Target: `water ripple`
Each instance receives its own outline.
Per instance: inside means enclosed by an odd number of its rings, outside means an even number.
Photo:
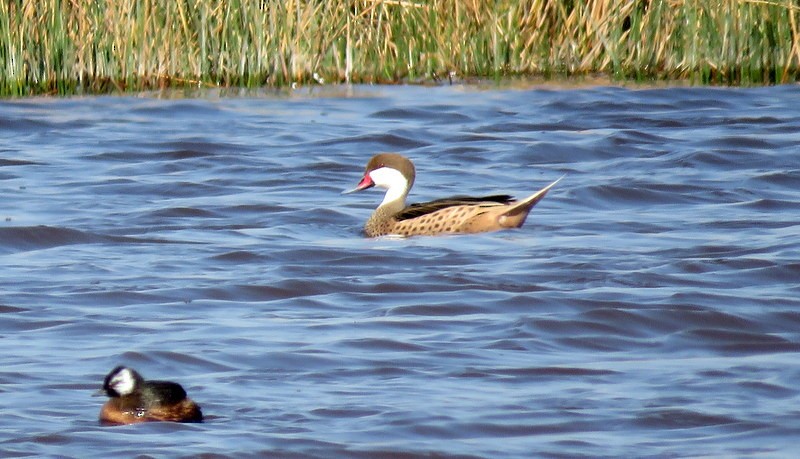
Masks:
[[[167,95],[0,100],[0,190],[5,198],[0,216],[0,337],[1,449],[9,456],[107,457],[146,454],[182,457],[582,457],[792,456],[800,430],[796,411],[800,318],[798,245],[800,170],[797,86],[762,88],[549,88],[395,87],[307,88],[286,93]],[[524,228],[499,233],[442,238],[364,239],[360,227],[383,196],[376,189],[342,197],[340,191],[354,187],[373,152],[398,150],[415,160],[417,175],[412,202],[459,194],[526,193],[568,174],[534,210]],[[179,381],[208,415],[203,425],[157,424],[103,428],[95,421],[103,399],[90,397],[110,369],[119,364],[133,365],[147,377]]]

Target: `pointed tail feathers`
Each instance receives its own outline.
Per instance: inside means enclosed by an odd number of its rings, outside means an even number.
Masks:
[[[502,215],[499,220],[502,225],[508,227],[517,227],[522,226],[529,212],[538,202],[542,200],[549,191],[553,187],[567,175],[565,174],[545,187],[530,196],[511,205]]]

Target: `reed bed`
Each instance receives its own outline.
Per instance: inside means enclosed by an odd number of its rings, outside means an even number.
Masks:
[[[796,81],[800,62],[799,30],[800,10],[791,0],[490,0],[353,0],[342,2],[326,0],[234,0],[222,2],[207,0],[7,0],[0,9],[0,95],[47,93],[99,92],[190,85],[257,87],[319,82],[419,82],[446,76],[493,78],[521,75],[556,77],[602,73],[621,80],[685,79],[695,83],[728,84],[764,84]]]

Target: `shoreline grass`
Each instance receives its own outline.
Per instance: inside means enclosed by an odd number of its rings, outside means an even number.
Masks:
[[[352,0],[344,3],[325,0],[232,0],[224,3],[207,0],[133,0],[126,2],[76,0],[8,1],[0,8],[0,95],[99,93],[185,86],[244,87],[283,86],[295,83],[377,83],[424,82],[454,74],[460,77],[497,78],[527,76],[554,78],[602,74],[624,81],[686,80],[694,84],[746,85],[795,82],[800,68],[800,8],[790,0],[598,0],[581,2],[572,0]]]

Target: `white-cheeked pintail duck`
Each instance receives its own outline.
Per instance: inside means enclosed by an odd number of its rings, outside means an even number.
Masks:
[[[406,198],[415,181],[415,169],[411,161],[402,155],[394,153],[381,153],[372,157],[367,164],[363,178],[355,188],[343,193],[350,193],[374,187],[387,189],[384,199],[364,225],[365,236],[374,237],[389,235],[412,236],[487,232],[521,227],[531,210],[561,178],[553,182],[525,199],[517,200],[508,195],[496,195],[480,197],[469,197],[459,196],[422,203],[406,205]]]

